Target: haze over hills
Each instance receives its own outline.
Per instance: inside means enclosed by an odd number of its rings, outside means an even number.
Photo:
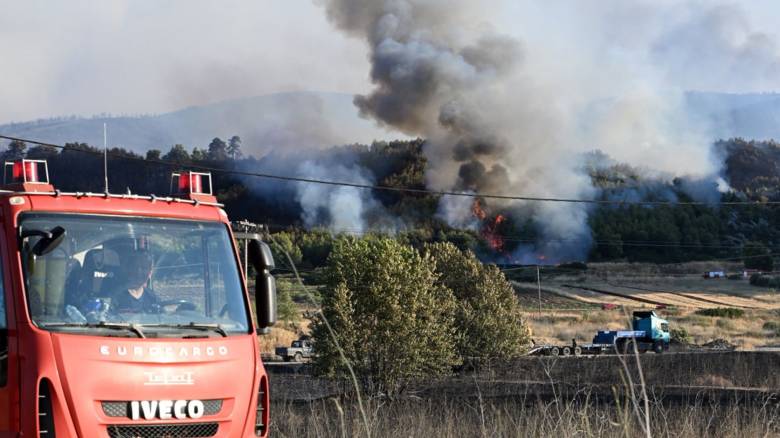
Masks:
[[[158,115],[84,118],[80,117],[56,118],[0,125],[0,133],[54,143],[83,142],[98,146],[102,145],[102,126],[105,121],[109,128],[109,144],[142,153],[149,149],[167,150],[174,144],[203,148],[216,136],[224,138],[234,135],[242,136],[245,153],[260,155],[272,150],[280,151],[293,146],[326,147],[334,145],[404,138],[402,134],[377,127],[374,122],[360,117],[353,103],[353,95],[338,93],[307,92],[289,92],[230,100],[212,104],[191,107]],[[749,139],[780,139],[780,94],[771,93],[751,94],[737,94],[690,92],[687,96],[687,108],[691,113],[708,120],[713,128],[713,140],[720,138],[741,137]]]
[[[687,107],[690,112],[708,120],[713,130],[713,135],[719,138],[741,137],[747,139],[763,140],[780,139],[780,93],[770,93],[734,94],[701,92],[688,92],[686,98]]]
[[[321,147],[358,142],[369,143],[374,140],[404,138],[402,134],[389,132],[377,127],[374,122],[359,117],[351,95],[340,93],[308,92],[289,92],[237,99],[206,105],[190,107],[161,115],[83,118],[79,117],[56,118],[0,125],[0,133],[59,144],[78,141],[101,147],[103,140],[103,122],[108,124],[109,144],[142,153],[150,149],[168,150],[173,144],[183,144],[189,149],[193,147],[205,148],[214,137],[228,138],[234,134],[242,137],[244,153],[261,155],[267,152],[296,146]]]

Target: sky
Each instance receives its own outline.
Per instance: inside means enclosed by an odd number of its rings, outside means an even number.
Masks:
[[[334,29],[317,0],[222,0],[218,1],[186,0],[132,1],[120,0],[23,1],[0,0],[0,64],[0,123],[64,115],[125,114],[154,114],[233,98],[300,90],[365,93],[371,90],[367,43]],[[629,76],[650,63],[661,65],[656,74],[666,76],[663,81],[682,88],[735,92],[774,91],[780,89],[776,24],[780,19],[780,3],[769,0],[753,0],[745,3],[656,0],[606,0],[587,4],[574,0],[486,0],[471,24],[518,38],[536,66],[550,65],[560,75],[599,75],[598,70],[580,68],[596,59],[614,74]],[[603,83],[604,94],[620,93],[612,83]],[[741,68],[746,62],[756,67],[747,73]],[[572,70],[561,69],[559,64],[571,62]]]

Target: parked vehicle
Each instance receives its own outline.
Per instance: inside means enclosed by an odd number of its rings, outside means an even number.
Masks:
[[[315,354],[313,341],[308,338],[302,338],[292,342],[290,347],[277,347],[275,351],[276,355],[282,357],[285,362],[295,361],[296,362],[301,362],[305,359],[311,359]]]
[[[632,330],[606,331],[608,330],[598,331],[590,344],[578,344],[573,340],[571,345],[543,345],[534,347],[528,354],[558,356],[577,356],[585,354],[592,355],[610,353],[633,353],[636,346],[636,351],[643,353],[651,350],[659,354],[669,348],[670,338],[668,321],[657,316],[654,311],[634,311],[632,321]]]

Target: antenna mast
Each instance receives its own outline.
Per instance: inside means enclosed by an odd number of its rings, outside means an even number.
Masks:
[[[109,193],[108,179],[107,168],[107,125],[104,121],[103,125],[104,149],[104,177],[105,189],[104,193],[107,194]]]

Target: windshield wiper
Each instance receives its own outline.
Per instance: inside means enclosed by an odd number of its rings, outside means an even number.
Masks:
[[[138,325],[130,323],[122,323],[100,322],[93,323],[85,322],[81,323],[69,322],[57,322],[53,323],[48,323],[40,325],[45,328],[52,327],[80,327],[104,329],[117,330],[124,330],[132,332],[139,338],[147,338]]]
[[[184,329],[188,329],[204,331],[213,331],[219,334],[223,337],[228,337],[228,333],[220,324],[200,323],[191,322],[186,324],[144,324],[143,327],[148,328],[154,328],[158,327],[165,328]]]

